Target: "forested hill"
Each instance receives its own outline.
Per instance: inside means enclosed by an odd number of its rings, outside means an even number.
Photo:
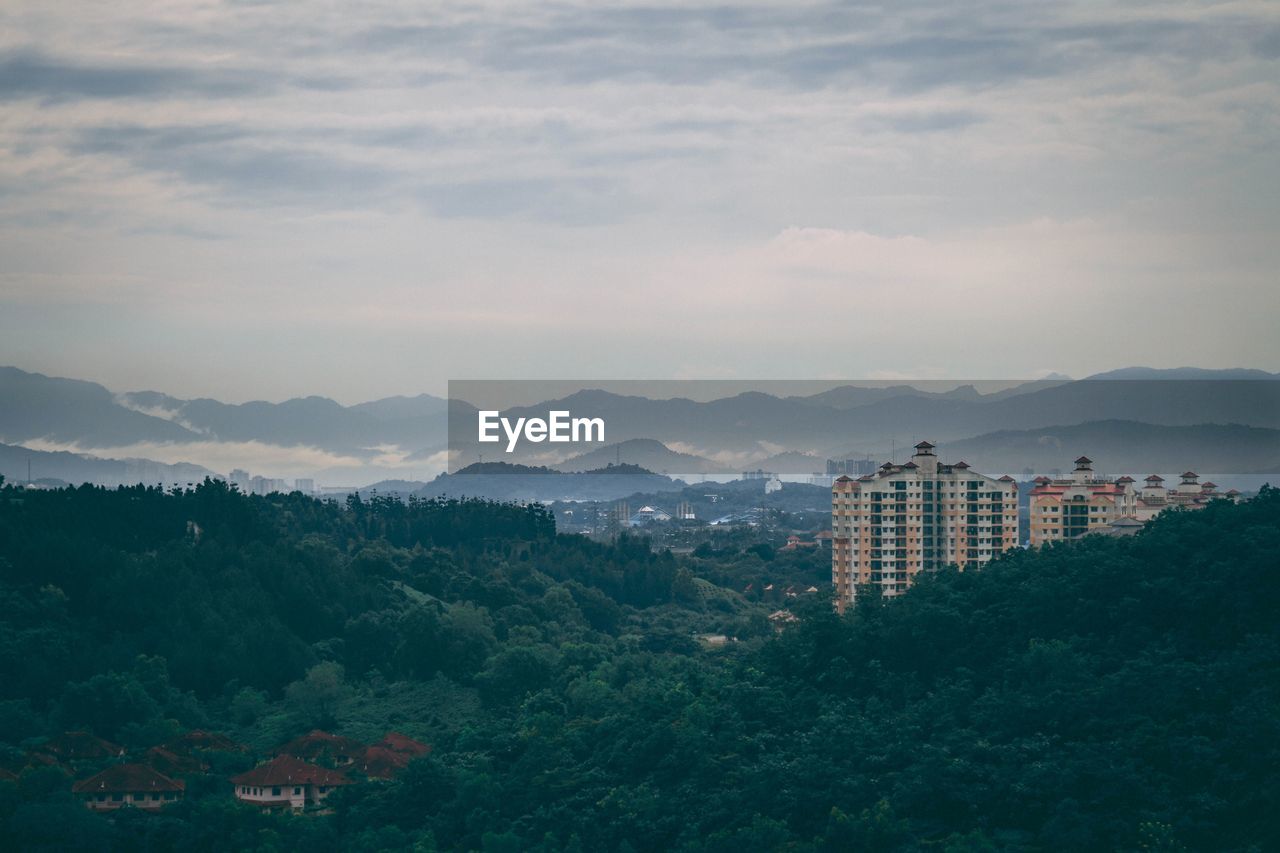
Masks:
[[[1007,556],[980,573],[940,572],[893,602],[865,598],[843,618],[815,595],[793,606],[800,619],[775,638],[757,608],[699,578],[718,574],[710,560],[651,553],[641,539],[606,546],[556,534],[540,507],[433,501],[324,504],[300,497],[245,498],[211,483],[181,496],[142,490],[0,491],[0,691],[0,757],[20,778],[0,784],[0,834],[17,849],[560,850],[1280,850],[1280,493],[1267,489],[1253,502],[1166,513],[1133,539],[1097,537]],[[84,728],[136,752],[196,726],[227,733],[259,753],[316,725],[363,739],[393,727],[434,746],[393,781],[350,785],[332,796],[332,815],[266,815],[232,800],[225,778],[254,759],[227,755],[188,780],[187,797],[158,815],[94,816],[70,798],[68,777],[55,768],[20,764],[57,731]],[[709,649],[691,639],[697,631],[722,631],[743,641]]]

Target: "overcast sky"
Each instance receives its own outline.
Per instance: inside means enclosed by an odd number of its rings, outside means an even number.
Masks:
[[[657,3],[7,2],[0,6],[0,363],[132,389],[239,400],[321,393],[348,402],[399,393],[442,392],[448,377],[1030,377],[1052,370],[1078,375],[1128,364],[1280,367],[1280,3],[887,3]]]

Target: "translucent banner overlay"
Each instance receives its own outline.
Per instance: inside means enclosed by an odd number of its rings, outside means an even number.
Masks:
[[[684,483],[757,479],[828,486],[838,476],[866,477],[887,464],[908,464],[918,443],[927,442],[943,464],[963,463],[990,476],[1008,475],[1019,481],[1069,476],[1086,456],[1096,477],[1131,477],[1140,484],[1151,475],[1178,482],[1186,472],[1225,488],[1255,489],[1280,473],[1280,381],[1256,379],[1107,379],[1015,380],[453,380],[449,385],[448,474],[490,477],[575,475],[656,477]],[[575,487],[567,483],[556,491],[571,496]]]

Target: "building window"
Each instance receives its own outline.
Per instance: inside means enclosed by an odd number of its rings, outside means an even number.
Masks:
[[[272,796],[281,796],[281,786],[272,786]]]

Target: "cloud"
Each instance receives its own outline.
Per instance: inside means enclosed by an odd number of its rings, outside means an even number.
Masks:
[[[24,446],[39,451],[62,451],[118,459],[143,458],[167,464],[183,462],[197,464],[224,475],[234,468],[243,468],[256,472],[268,472],[267,476],[305,476],[321,468],[359,468],[376,463],[353,456],[337,454],[314,447],[302,446],[284,446],[255,441],[241,442],[203,441],[180,443],[141,442],[113,447],[85,447],[75,443],[59,442],[46,439],[24,440]]]
[[[1280,143],[1280,8],[1269,2],[1026,5],[984,0],[959,7],[936,0],[875,6],[829,2],[482,2],[462,4],[53,4],[16,0],[0,10],[0,253],[0,360],[109,382],[228,397],[287,396],[313,390],[350,399],[442,387],[447,376],[552,374],[814,376],[950,367],[973,376],[1003,371],[1005,350],[1036,351],[1036,363],[1078,375],[1149,357],[1144,347],[1113,332],[1184,311],[1226,335],[1196,334],[1166,349],[1173,362],[1249,361],[1280,368],[1280,349],[1262,323],[1279,257],[1280,179],[1273,152]],[[948,352],[949,328],[998,326],[1009,346]],[[902,355],[887,330],[903,314],[920,315],[932,335]],[[1046,313],[1088,327],[1088,346],[1069,336],[1032,335]]]
[[[265,92],[271,88],[271,83],[261,75],[238,69],[202,68],[110,62],[94,63],[57,58],[29,49],[9,53],[0,57],[0,100],[33,97],[55,101],[76,98],[130,98],[192,96],[223,98]]]

